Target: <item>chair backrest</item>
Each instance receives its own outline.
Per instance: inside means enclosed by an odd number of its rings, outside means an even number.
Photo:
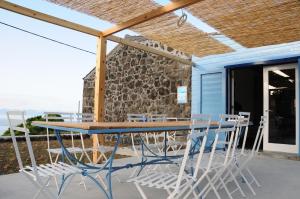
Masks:
[[[76,118],[75,118],[77,122],[94,122],[94,114],[92,113],[76,113]]]
[[[7,117],[9,122],[9,126],[12,139],[14,148],[15,150],[16,156],[20,170],[21,169],[25,168],[24,167],[22,160],[21,155],[17,141],[16,137],[15,132],[16,131],[24,133],[26,141],[27,147],[29,154],[31,162],[31,164],[34,169],[35,175],[36,173],[36,162],[33,151],[31,141],[29,135],[30,131],[26,128],[25,113],[24,111],[8,111],[7,113]],[[19,126],[21,125],[22,127]]]
[[[147,115],[145,114],[127,114],[127,120],[130,122],[146,122],[147,120]]]
[[[185,149],[183,158],[180,167],[176,184],[176,188],[175,191],[179,191],[183,178],[183,177],[187,163],[189,158],[192,145],[195,140],[198,139],[202,138],[201,146],[199,149],[199,154],[198,152],[195,168],[195,172],[192,177],[196,177],[199,169],[204,152],[207,139],[208,131],[210,127],[211,117],[208,115],[204,116],[204,114],[200,121],[200,118],[192,120],[192,123],[190,127],[191,128],[191,132],[188,137],[187,142],[186,148]]]
[[[74,121],[74,117],[73,113],[65,112],[44,112],[44,115],[46,122],[56,120],[62,120],[64,122],[72,122]],[[47,141],[48,149],[50,149],[50,139],[49,128],[46,128],[47,136]],[[74,137],[73,132],[70,132],[71,136],[71,142],[73,148],[74,146]]]
[[[239,121],[237,125],[238,128],[240,132],[239,133],[241,136],[243,132],[243,138],[242,145],[241,154],[244,154],[245,147],[247,139],[248,133],[248,128],[250,120],[250,112],[239,112]],[[239,143],[239,140],[238,141]]]
[[[253,156],[257,155],[258,152],[262,141],[263,135],[263,130],[267,122],[267,117],[265,116],[261,116],[260,124],[259,125],[255,139],[252,149],[251,154],[251,156]]]
[[[166,114],[150,114],[148,117],[148,121],[151,122],[162,122],[166,121]]]
[[[230,157],[233,157],[236,148],[238,136],[238,132],[236,126],[237,128],[238,120],[239,116],[235,115],[223,114],[220,115],[219,127],[215,130],[216,134],[216,137],[214,142],[212,151],[216,149],[217,144],[220,144],[224,146],[227,145],[224,162],[226,165]],[[222,137],[219,135],[221,134],[225,135]],[[212,165],[209,165],[209,169],[210,167]]]
[[[145,122],[147,121],[147,117],[146,114],[127,114],[127,120],[130,122]],[[129,134],[131,135],[132,147],[137,156],[139,156],[138,150],[137,149],[135,145],[136,138],[134,137],[137,137],[141,135],[142,134],[133,133]],[[148,143],[148,140],[147,141]]]

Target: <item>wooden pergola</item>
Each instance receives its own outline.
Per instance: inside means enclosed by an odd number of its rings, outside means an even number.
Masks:
[[[188,65],[192,65],[191,61],[179,57],[132,41],[112,35],[126,29],[130,29],[146,37],[160,42],[190,55],[203,56],[230,52],[234,51],[229,47],[212,38],[213,35],[222,33],[246,47],[257,47],[267,45],[285,43],[300,40],[300,4],[299,0],[283,0],[279,1],[267,0],[240,1],[232,0],[172,0],[169,4],[162,6],[151,0],[52,0],[47,1],[108,21],[116,25],[106,30],[98,30],[78,24],[53,16],[20,6],[6,1],[0,0],[0,8],[7,10],[50,23],[74,30],[94,36],[98,38],[96,60],[95,95],[94,112],[96,121],[103,121],[104,115],[104,109],[106,46],[107,40],[109,40],[163,56],[176,61]],[[181,27],[177,26],[178,17],[172,12],[182,8],[184,8],[197,17],[217,29],[221,33],[206,33],[188,23]]]

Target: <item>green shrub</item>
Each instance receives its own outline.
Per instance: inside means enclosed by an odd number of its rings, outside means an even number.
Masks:
[[[29,130],[31,135],[46,135],[46,129],[44,128],[39,127],[35,126],[32,126],[32,122],[35,121],[46,121],[44,120],[46,119],[41,116],[35,116],[37,117],[28,118],[26,121],[26,126]],[[10,128],[3,133],[3,136],[10,136]],[[61,119],[51,119],[49,121],[58,122],[62,122],[65,120]],[[49,117],[61,117],[61,115],[57,114],[49,114]],[[23,135],[25,134],[22,132],[15,131],[16,136]],[[23,127],[23,125],[21,124],[17,126],[19,127]],[[54,131],[49,131],[52,132]]]

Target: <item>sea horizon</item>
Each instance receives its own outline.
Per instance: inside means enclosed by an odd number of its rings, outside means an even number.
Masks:
[[[8,131],[9,125],[7,118],[6,113],[6,112],[10,110],[8,109],[0,109],[0,137],[7,129]],[[26,118],[34,117],[40,115],[42,115],[43,111],[33,110],[24,111],[26,112]]]

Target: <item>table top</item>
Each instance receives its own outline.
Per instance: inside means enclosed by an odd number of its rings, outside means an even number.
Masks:
[[[192,123],[191,121],[178,121],[156,122],[84,122],[80,123],[60,122],[48,122],[34,121],[31,125],[37,126],[54,129],[61,130],[74,131],[90,133],[103,133],[124,132],[122,133],[131,132],[156,131],[177,130],[189,130]],[[210,126],[217,126],[219,122],[212,121]]]

